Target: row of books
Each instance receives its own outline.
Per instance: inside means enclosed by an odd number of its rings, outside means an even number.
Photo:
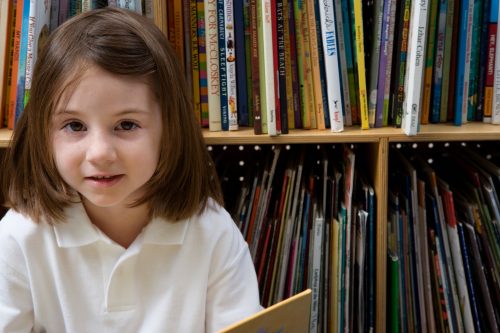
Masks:
[[[329,1],[257,0],[236,1],[230,0],[206,0],[202,1],[183,1],[184,7],[173,1],[168,13],[168,34],[185,65],[193,86],[195,111],[200,114],[201,124],[213,130],[236,130],[240,126],[253,126],[255,133],[281,134],[293,128],[329,128],[333,131],[342,131],[345,125],[359,124],[363,128],[390,126],[402,127],[405,133],[412,135],[418,132],[420,124],[452,121],[457,126],[469,121],[500,122],[500,94],[495,92],[500,90],[500,64],[497,43],[498,0],[434,0],[416,1],[376,0],[372,1],[350,0]]]
[[[153,19],[153,13],[152,0],[144,1],[138,0],[11,0],[1,0],[0,5],[0,127],[13,128],[29,97],[33,69],[39,52],[51,31],[69,18],[79,13],[107,6],[114,6],[136,11]]]
[[[500,323],[500,205],[499,201],[500,181],[500,158],[498,141],[471,147],[457,144],[415,149],[410,147],[392,148],[390,168],[388,229],[387,316],[388,331],[395,332],[419,331],[434,332],[498,332]]]
[[[358,172],[356,165],[364,165],[365,147],[339,144],[331,146],[302,145],[284,146],[211,146],[211,152],[221,179],[227,207],[248,243],[258,276],[262,306],[268,306],[308,288],[312,288],[313,296],[311,312],[311,332],[331,332],[349,330],[364,331],[375,326],[375,225],[376,221],[375,194],[372,187],[362,172]]]

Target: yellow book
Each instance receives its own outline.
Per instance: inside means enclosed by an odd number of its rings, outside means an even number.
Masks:
[[[312,72],[310,38],[308,18],[308,9],[306,5],[303,5],[301,23],[302,29],[295,32],[299,34],[302,33],[302,39],[303,43],[302,46],[304,73],[304,93],[305,97],[304,120],[303,128],[313,129],[317,128],[317,122],[315,108],[314,93]]]
[[[355,34],[356,38],[355,42],[357,70],[359,89],[359,98],[361,122],[361,129],[369,129],[367,93],[366,74],[364,43],[363,21],[362,4],[362,0],[350,0],[353,1]]]
[[[201,118],[200,85],[199,61],[198,42],[198,22],[197,13],[198,9],[196,0],[190,0],[190,32],[191,36],[190,40],[191,44],[191,72],[192,78],[191,80],[193,96],[193,109],[198,121],[201,125]]]

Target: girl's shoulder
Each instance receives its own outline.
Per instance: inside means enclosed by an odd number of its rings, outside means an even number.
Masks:
[[[17,243],[21,246],[28,246],[38,239],[42,240],[45,234],[51,230],[51,226],[44,222],[36,222],[27,216],[10,208],[0,221],[0,247],[2,243],[15,241]]]

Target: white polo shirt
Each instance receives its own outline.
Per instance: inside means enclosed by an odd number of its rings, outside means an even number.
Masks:
[[[67,209],[67,222],[52,226],[45,223],[36,224],[11,209],[0,223],[0,332],[46,332],[50,333],[75,332],[142,332],[146,333],[163,332],[213,332],[260,310],[256,276],[247,245],[228,213],[214,202],[202,215],[173,224],[161,219],[153,219],[131,245],[125,249],[111,240],[91,223],[82,205],[77,204]]]

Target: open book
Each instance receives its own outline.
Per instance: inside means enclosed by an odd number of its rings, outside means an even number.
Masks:
[[[275,332],[298,333],[309,332],[309,327],[311,304],[311,290],[308,289],[302,292],[269,307],[222,330],[218,333],[255,333],[262,332],[271,333]]]

